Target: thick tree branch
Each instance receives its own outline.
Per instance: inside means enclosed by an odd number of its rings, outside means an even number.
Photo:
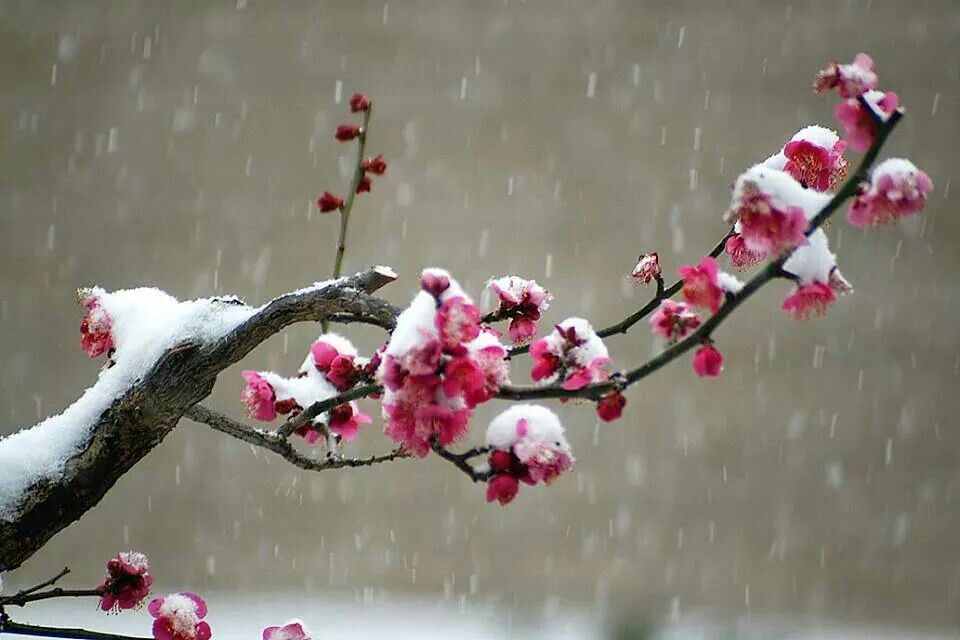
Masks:
[[[11,570],[19,566],[53,536],[97,504],[118,479],[162,441],[188,409],[209,394],[219,373],[242,358],[263,341],[294,322],[315,321],[334,315],[347,315],[367,318],[385,327],[392,327],[398,309],[371,294],[397,277],[389,268],[377,267],[350,277],[283,295],[268,303],[235,329],[217,341],[206,344],[186,344],[171,349],[133,386],[111,404],[90,428],[87,440],[78,444],[77,453],[67,460],[59,477],[40,479],[26,491],[12,518],[0,520],[0,570]],[[339,466],[356,466],[356,462],[344,462]]]

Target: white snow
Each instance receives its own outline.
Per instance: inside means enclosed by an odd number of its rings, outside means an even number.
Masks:
[[[539,405],[527,404],[520,404],[513,406],[496,416],[491,422],[487,429],[485,438],[487,446],[502,450],[509,450],[521,439],[536,442],[550,443],[569,451],[569,447],[564,434],[564,429],[558,416],[548,408]],[[526,420],[526,434],[522,435],[518,433],[517,425],[520,420]]]
[[[718,282],[722,290],[729,293],[734,294],[738,293],[744,286],[744,282],[735,276],[725,271],[718,271]]]
[[[55,480],[61,476],[66,463],[88,439],[91,428],[110,405],[149,372],[163,354],[172,347],[185,343],[211,343],[235,328],[255,313],[257,309],[212,298],[180,302],[158,289],[142,288],[107,293],[98,287],[81,293],[99,297],[102,307],[113,319],[112,334],[116,350],[113,355],[113,366],[102,370],[96,383],[85,391],[81,397],[61,413],[0,440],[0,519],[10,520],[15,517],[25,490],[43,478]]]
[[[398,317],[395,329],[391,337],[385,353],[402,361],[405,355],[428,338],[437,338],[437,331],[435,325],[436,304],[434,298],[428,293],[420,290],[414,298],[411,303]]]
[[[809,243],[798,247],[784,264],[784,270],[798,277],[804,285],[817,281],[825,284],[830,281],[830,275],[836,264],[836,256],[830,252],[827,237],[822,229],[818,229],[808,237]]]
[[[830,200],[832,196],[812,189],[806,189],[786,172],[759,164],[743,172],[736,182],[733,194],[731,208],[725,219],[731,223],[730,213],[736,209],[744,196],[744,191],[749,188],[754,188],[770,197],[772,206],[782,211],[791,206],[796,206],[802,208],[808,220],[813,219]]]
[[[919,173],[919,169],[909,160],[902,158],[888,158],[875,166],[871,172],[871,182],[875,185],[877,180],[882,176],[888,175],[895,179],[900,179],[915,176]]]

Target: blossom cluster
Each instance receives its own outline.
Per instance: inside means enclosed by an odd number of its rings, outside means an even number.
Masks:
[[[361,161],[356,189],[357,194],[371,191],[372,183],[371,175],[383,176],[387,169],[387,162],[381,154]],[[317,205],[322,214],[342,209],[344,205],[344,198],[329,191],[325,191],[317,200]],[[341,124],[336,127],[334,135],[335,139],[341,142],[348,142],[365,135],[363,128],[353,124]],[[362,93],[355,93],[350,100],[350,111],[354,113],[369,112],[372,107],[370,99]]]
[[[481,327],[479,310],[455,280],[445,270],[427,269],[421,275],[421,290],[398,318],[396,327],[382,357],[378,375],[385,388],[383,399],[384,432],[412,454],[423,457],[432,449],[434,439],[444,446],[457,442],[466,434],[473,407],[491,398],[500,386],[509,382],[506,350],[492,330]]]
[[[537,333],[537,325],[542,313],[548,309],[553,296],[534,280],[529,280],[514,276],[505,276],[489,281],[488,286],[499,299],[499,306],[495,313],[499,318],[509,318],[508,335],[511,341],[517,345],[527,344]]]
[[[295,377],[287,378],[270,371],[242,371],[246,385],[240,396],[251,418],[264,421],[272,421],[279,415],[295,416],[314,403],[330,399],[351,388],[360,381],[371,379],[379,362],[359,357],[355,347],[344,337],[330,333],[321,336],[312,344],[311,349]],[[294,431],[310,444],[314,444],[326,429],[347,441],[354,440],[361,426],[372,421],[368,415],[360,411],[353,401],[335,407]]]
[[[486,433],[486,444],[491,450],[489,458],[490,472],[487,488],[487,501],[505,505],[511,502],[519,492],[520,483],[532,485],[542,482],[549,485],[560,475],[571,468],[575,460],[564,434],[564,430],[557,415],[543,406],[523,404],[514,406],[495,417],[491,422]]]

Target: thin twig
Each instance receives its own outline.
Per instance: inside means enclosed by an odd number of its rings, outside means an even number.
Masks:
[[[357,190],[365,173],[362,167],[364,160],[364,155],[369,124],[373,109],[373,105],[371,102],[364,111],[357,144],[357,155],[353,174],[350,185],[350,190],[343,205],[339,209],[339,229],[338,240],[332,273],[332,278],[339,278],[342,270],[342,266],[345,254],[347,233],[350,216],[355,199],[357,195]],[[328,319],[323,319],[321,323],[323,333],[327,332],[329,325]]]
[[[597,331],[597,335],[602,338],[608,337],[617,334],[624,334],[633,326],[658,308],[661,302],[665,299],[671,298],[679,292],[682,287],[683,281],[679,279],[666,288],[662,277],[657,277],[657,289],[653,298],[642,307],[622,320],[614,324]],[[714,258],[718,257],[723,252],[726,242],[734,233],[732,229],[720,239],[707,255]],[[529,352],[530,344],[516,347],[509,350],[508,357],[512,357]]]
[[[4,599],[0,599],[0,607],[5,606],[17,606],[22,607],[33,602],[57,598],[76,597],[103,597],[104,591],[100,589],[69,590],[57,587],[53,589],[46,591],[24,595],[17,594]]]
[[[42,589],[55,584],[61,579],[70,573],[69,567],[64,567],[59,573],[48,579],[29,588],[24,589],[13,595],[5,597],[0,597],[0,606],[22,599]]]
[[[320,460],[299,453],[290,442],[276,433],[250,427],[218,412],[209,409],[201,405],[196,405],[185,411],[184,416],[211,427],[216,430],[253,445],[276,453],[295,466],[304,470],[313,471],[369,466],[381,463],[409,457],[409,453],[401,447],[394,450],[389,453],[362,458],[326,457]]]
[[[434,452],[444,459],[450,462],[469,477],[473,482],[484,482],[488,480],[491,474],[490,470],[482,471],[478,471],[467,461],[472,458],[483,455],[489,451],[489,448],[483,447],[476,447],[461,454],[454,453],[445,448],[440,442],[438,436],[434,435],[431,439],[431,445]]]
[[[285,422],[276,430],[276,434],[282,438],[287,438],[299,428],[305,426],[322,413],[353,400],[362,398],[382,392],[382,386],[375,384],[368,384],[355,387],[332,398],[316,402]]]
[[[151,640],[153,639],[141,636],[130,636],[99,632],[77,628],[69,628],[51,627],[18,623],[13,621],[5,614],[0,614],[0,635],[5,634],[51,638],[68,638],[80,640]]]

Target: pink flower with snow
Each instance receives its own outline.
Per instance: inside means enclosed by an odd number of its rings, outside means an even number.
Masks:
[[[771,209],[767,215],[748,216],[741,219],[741,233],[745,241],[747,248],[775,255],[805,243],[805,234],[808,224],[803,208],[792,206],[785,210]]]
[[[352,388],[362,374],[362,370],[355,365],[356,353],[351,344],[343,338],[335,334],[326,334],[315,341],[311,347],[311,354],[314,366],[340,393]]]
[[[735,268],[744,269],[758,264],[764,260],[766,256],[766,252],[760,251],[753,251],[748,247],[742,233],[733,233],[726,241],[724,247],[725,252],[730,258],[732,264]]]
[[[249,416],[255,419],[265,421],[272,421],[278,416],[275,408],[276,396],[275,390],[265,378],[255,371],[248,370],[241,373],[246,382],[246,386],[241,395],[242,402],[246,405]]]
[[[619,419],[622,415],[623,410],[626,404],[626,399],[618,390],[604,395],[597,403],[596,410],[599,418],[605,422],[610,422]]]
[[[560,475],[571,468],[574,460],[567,450],[553,442],[522,437],[514,444],[513,451],[517,458],[526,468],[526,474],[519,479],[531,485],[541,482],[549,485]]]
[[[442,388],[444,393],[447,398],[462,396],[470,409],[489,398],[486,394],[487,384],[484,372],[476,362],[468,356],[450,358],[444,366],[444,372]]]
[[[417,409],[414,416],[415,420],[415,428],[417,433],[425,436],[419,446],[424,443],[429,446],[431,437],[436,436],[442,446],[448,446],[462,439],[466,434],[468,427],[469,411],[463,408],[459,410],[437,404]]]
[[[366,414],[360,411],[351,403],[345,403],[334,408],[329,412],[328,427],[330,431],[342,437],[344,440],[351,441],[356,438],[360,426],[366,424],[372,423],[372,418]]]
[[[262,640],[312,640],[312,637],[300,620],[295,619],[282,626],[273,626],[265,628],[262,633]]]
[[[479,329],[480,313],[476,306],[461,297],[448,297],[440,306],[436,314],[436,325],[444,350],[451,353],[460,350],[464,343],[474,339],[479,335]]]
[[[664,299],[658,308],[651,316],[649,320],[654,333],[663,337],[672,342],[684,338],[702,324],[700,319],[688,304],[681,302],[675,302],[669,299]]]
[[[787,160],[783,169],[803,185],[821,191],[825,191],[836,188],[847,175],[848,163],[843,156],[847,144],[840,139],[829,149],[808,140],[793,140],[785,145],[783,152]]]
[[[80,330],[81,334],[81,348],[91,358],[98,357],[114,348],[113,337],[111,333],[112,325],[112,317],[103,307],[99,298],[92,292],[80,292],[80,301],[85,308],[85,314],[81,322]]]
[[[829,285],[818,281],[807,284],[799,284],[789,296],[782,302],[782,309],[797,320],[802,321],[808,319],[813,312],[819,315],[824,315],[829,307],[836,299],[836,293]]]
[[[814,89],[817,94],[836,88],[842,98],[855,98],[866,91],[876,89],[879,81],[878,77],[874,70],[874,62],[870,56],[865,53],[858,53],[851,64],[839,64],[835,61],[830,62],[827,68],[818,72],[814,81]]]
[[[534,381],[540,381],[551,377],[561,368],[561,361],[558,355],[553,352],[551,343],[545,338],[533,342],[529,351],[530,355],[534,362],[531,374]]]
[[[721,353],[711,345],[707,344],[698,349],[694,355],[693,364],[693,368],[696,374],[701,377],[715,377],[719,376],[723,369],[723,357]]]
[[[638,284],[648,284],[654,280],[661,278],[661,270],[657,251],[649,254],[640,254],[638,261],[631,274],[632,279]]]
[[[843,125],[845,138],[851,149],[862,152],[870,148],[876,137],[877,126],[874,117],[864,105],[856,98],[850,98],[836,105],[835,110],[835,117]],[[863,98],[872,107],[874,114],[884,120],[888,119],[898,108],[898,95],[892,92],[869,91],[863,94]]]
[[[575,369],[563,382],[562,388],[569,391],[579,390],[593,383],[603,381],[610,377],[606,367],[613,361],[608,357],[597,357],[590,361],[586,366]]]
[[[697,307],[707,308],[715,313],[720,307],[724,298],[724,293],[718,282],[718,267],[715,259],[708,256],[703,259],[698,266],[686,265],[679,268],[677,273],[683,279],[682,294],[687,302]]]
[[[155,640],[209,640],[211,636],[211,629],[207,622],[202,620],[207,614],[207,606],[203,599],[195,593],[185,592],[172,594],[152,600],[148,606],[149,613],[155,619],[152,630]]]
[[[525,344],[536,335],[538,322],[543,312],[547,310],[552,296],[534,280],[529,280],[514,276],[506,276],[490,281],[489,286],[499,299],[499,307],[496,313],[500,316],[511,319],[508,329],[508,335],[514,344]]]
[[[929,195],[933,190],[933,184],[928,175],[906,159],[891,158],[879,164],[873,171],[871,177],[871,184],[856,197],[847,214],[848,221],[858,227],[877,226],[894,222],[900,219],[917,214],[923,209]]]
[[[100,608],[104,611],[117,611],[136,608],[142,605],[144,600],[149,594],[154,579],[149,573],[147,557],[141,553],[133,551],[122,552],[107,562],[105,580],[98,588],[101,593]]]

